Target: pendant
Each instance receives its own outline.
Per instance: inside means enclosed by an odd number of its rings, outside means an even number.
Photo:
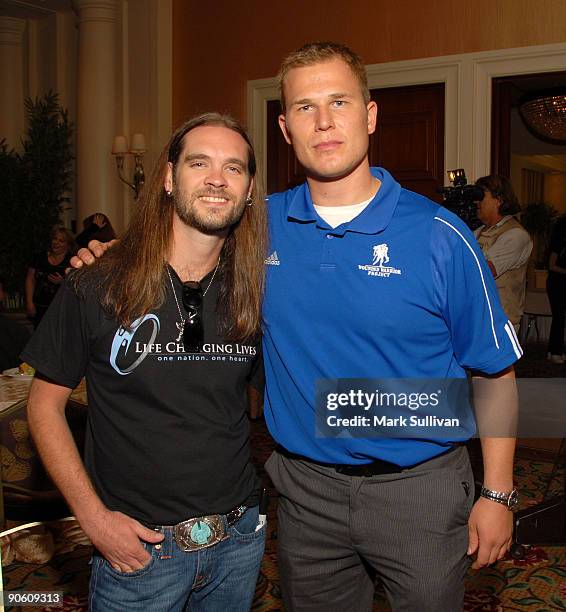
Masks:
[[[185,320],[183,319],[181,323],[177,322],[176,321],[176,326],[179,331],[178,337],[177,337],[176,341],[177,343],[181,341],[183,335],[185,324]]]

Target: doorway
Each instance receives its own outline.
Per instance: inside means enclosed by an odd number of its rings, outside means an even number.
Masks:
[[[542,73],[494,78],[492,82],[492,126],[491,149],[491,172],[503,175],[510,179],[522,205],[541,202],[548,202],[561,214],[566,213],[566,144],[553,144],[536,137],[525,127],[519,112],[519,104],[522,97],[535,92],[560,87],[566,87],[566,71]]]

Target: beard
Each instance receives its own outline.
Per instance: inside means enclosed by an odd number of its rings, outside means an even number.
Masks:
[[[239,201],[233,192],[224,189],[212,190],[198,190],[187,195],[174,192],[173,197],[174,208],[180,219],[189,226],[205,234],[213,234],[228,229],[238,222],[242,216],[246,205],[246,198],[242,197]],[[200,209],[196,200],[203,196],[217,197],[228,199],[225,204],[218,207],[213,206],[207,207],[204,203]]]

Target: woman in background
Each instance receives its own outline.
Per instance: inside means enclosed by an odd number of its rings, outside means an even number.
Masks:
[[[564,337],[566,302],[566,216],[562,216],[556,222],[550,245],[549,268],[547,283],[547,291],[552,313],[552,321],[549,339],[548,352],[548,358],[554,363],[561,364],[566,362],[564,346]]]
[[[49,250],[37,255],[28,269],[25,284],[26,308],[28,316],[33,322],[35,329],[46,311],[64,279],[66,268],[70,267],[70,259],[76,250],[73,236],[69,230],[62,226],[55,226],[51,233],[51,242]]]

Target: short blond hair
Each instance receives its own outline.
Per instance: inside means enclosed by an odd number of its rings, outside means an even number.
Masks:
[[[365,104],[369,104],[370,96],[366,71],[362,58],[345,45],[333,42],[312,42],[304,45],[302,47],[286,56],[283,60],[278,75],[278,84],[281,104],[284,112],[285,110],[285,98],[284,85],[288,72],[294,68],[308,66],[338,58],[342,59],[349,66],[359,83]]]
[[[74,237],[69,229],[62,225],[56,225],[51,228],[50,237],[52,239],[58,235],[62,235],[67,243],[68,251],[73,252],[76,250],[76,246]]]

